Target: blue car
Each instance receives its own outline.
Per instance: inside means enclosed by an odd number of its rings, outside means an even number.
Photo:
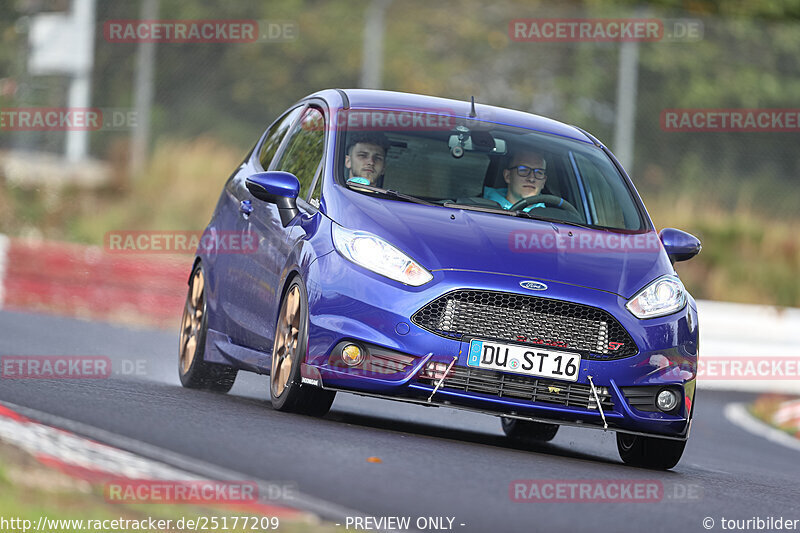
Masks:
[[[420,404],[464,409],[498,416],[508,437],[530,445],[552,439],[562,424],[616,431],[619,454],[626,464],[665,469],[674,468],[683,453],[693,413],[698,351],[697,306],[678,278],[673,263],[693,257],[702,248],[697,238],[673,228],[657,232],[632,182],[610,151],[598,139],[577,127],[527,113],[464,101],[384,91],[331,89],[304,97],[273,122],[227,181],[195,257],[180,334],[179,373],[183,386],[228,392],[240,370],[270,375],[270,396],[274,409],[323,416],[339,391]]]

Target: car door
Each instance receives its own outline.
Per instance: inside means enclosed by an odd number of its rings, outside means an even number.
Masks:
[[[257,147],[226,185],[225,194],[224,220],[220,224],[220,231],[249,238],[256,244],[251,248],[219,250],[216,269],[219,273],[219,306],[226,319],[225,331],[234,343],[247,346],[247,333],[263,320],[257,304],[273,300],[275,279],[271,278],[278,260],[275,254],[285,240],[277,207],[254,198],[244,183],[248,177],[269,168],[287,137],[289,131],[301,114],[305,106],[300,104],[287,111],[270,126]],[[266,276],[257,273],[248,257],[255,254],[267,259]],[[250,219],[255,216],[260,221],[257,225],[252,224]]]
[[[249,290],[243,292],[238,296],[247,308],[245,315],[253,318],[245,323],[243,345],[261,351],[271,351],[274,337],[274,329],[278,311],[273,304],[277,302],[278,282],[294,242],[289,237],[298,220],[299,216],[286,227],[282,225],[276,206],[251,197],[252,211],[246,220],[245,230],[262,238],[254,253],[241,254],[240,259],[244,264],[243,271],[247,277]],[[299,119],[293,125],[269,169],[286,171],[295,175],[300,183],[299,204],[307,197],[323,157],[325,133],[324,114],[321,108],[315,105],[310,105],[303,109]]]

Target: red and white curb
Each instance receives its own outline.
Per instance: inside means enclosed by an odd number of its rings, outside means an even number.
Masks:
[[[128,452],[104,445],[79,436],[73,433],[36,422],[0,404],[0,439],[26,451],[44,463],[59,466],[68,471],[81,474],[86,477],[100,479],[101,477],[185,481],[201,480],[201,478],[163,464],[145,459]]]
[[[78,422],[8,402],[0,402],[0,440],[24,449],[46,465],[57,468],[66,474],[92,481],[115,480],[221,481],[240,482],[245,480],[257,484],[260,496],[270,494],[276,483],[257,479],[200,461],[133,439]],[[365,514],[303,494],[296,490],[279,504],[262,498],[258,502],[238,507],[255,513],[314,522],[323,519],[334,521]]]
[[[800,400],[791,400],[782,403],[773,415],[772,420],[775,424],[782,425],[792,425],[800,431]]]
[[[744,404],[740,403],[731,403],[726,406],[724,410],[724,415],[729,422],[753,434],[764,438],[772,442],[795,450],[800,451],[800,440],[795,438],[790,435],[759,420],[750,414]]]

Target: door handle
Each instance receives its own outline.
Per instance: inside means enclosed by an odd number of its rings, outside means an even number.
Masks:
[[[253,211],[253,207],[250,200],[244,200],[240,202],[240,206],[239,209],[241,213],[245,216],[249,216],[252,212]]]

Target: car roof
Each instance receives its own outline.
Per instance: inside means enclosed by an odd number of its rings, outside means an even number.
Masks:
[[[320,97],[331,103],[337,102],[341,108],[362,109],[377,109],[410,110],[435,113],[468,118],[471,111],[471,102],[424,95],[391,91],[368,89],[322,90],[308,97]],[[593,143],[596,141],[580,129],[555,120],[529,113],[475,102],[476,120],[484,120],[557,135],[588,143]],[[345,102],[344,94],[350,105]]]

